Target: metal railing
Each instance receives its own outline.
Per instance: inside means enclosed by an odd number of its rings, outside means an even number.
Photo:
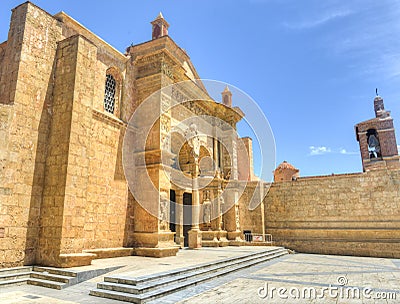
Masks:
[[[245,233],[244,235],[246,243],[247,242],[263,242],[272,243],[272,235],[270,234],[261,234],[249,233]]]

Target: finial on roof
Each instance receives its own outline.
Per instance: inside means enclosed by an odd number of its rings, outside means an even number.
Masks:
[[[376,96],[379,96],[378,92],[378,88],[376,88]]]
[[[168,35],[168,31],[169,25],[167,21],[164,18],[161,12],[160,12],[156,18],[156,19],[151,22],[152,26],[152,39],[157,39],[161,37],[166,36]]]
[[[388,116],[390,116],[390,112],[386,111],[385,112],[384,101],[382,97],[378,95],[378,90],[376,87],[376,96],[374,99],[374,109],[376,117],[384,118]]]
[[[222,97],[222,103],[226,106],[232,107],[232,94],[227,84],[223,92],[221,93]]]

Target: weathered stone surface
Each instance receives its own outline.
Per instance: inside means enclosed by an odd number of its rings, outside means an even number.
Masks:
[[[125,248],[119,247],[121,248],[103,248],[93,249],[83,250],[84,253],[89,253],[94,254],[96,255],[95,259],[111,258],[116,257],[128,256],[133,255],[135,249],[131,248]]]
[[[400,208],[400,170],[381,170],[364,173],[307,178],[300,178],[296,181],[273,184],[264,202],[266,206],[265,213],[267,232],[273,235],[274,244],[282,245],[301,252],[367,256],[400,257]]]

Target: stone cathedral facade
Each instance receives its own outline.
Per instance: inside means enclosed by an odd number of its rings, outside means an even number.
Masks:
[[[261,183],[268,195],[253,209],[249,208],[250,200],[260,183],[253,170],[251,139],[235,136],[236,125],[246,114],[231,104],[235,97],[227,87],[221,94],[221,102],[211,99],[187,53],[174,42],[168,34],[169,25],[161,14],[151,23],[150,41],[130,46],[122,54],[62,11],[53,16],[28,1],[13,9],[8,37],[0,46],[0,267],[37,264],[60,267],[88,265],[93,259],[135,254],[144,256],[161,257],[176,254],[180,247],[221,246],[254,244],[246,235],[258,234],[263,242],[266,233],[271,233],[276,243],[304,252],[399,257],[400,210],[399,163],[391,117],[382,109],[377,109],[377,119],[357,126],[365,173],[351,175],[305,178],[298,177],[298,170],[287,164],[279,167],[280,183]],[[130,133],[148,127],[146,119],[134,124],[129,124],[136,110],[153,94],[161,90],[159,102],[153,109],[158,114],[166,103],[181,100],[178,106],[164,112],[151,127],[142,150]],[[185,186],[170,181],[169,176],[180,173],[183,180],[194,180],[202,173],[208,181],[207,187],[198,191],[193,183]],[[185,139],[185,134],[197,134],[202,128],[225,139],[229,144],[221,145],[211,137]],[[162,89],[182,81],[190,83],[189,89],[174,89],[165,96]],[[205,120],[204,126],[197,126],[189,119],[201,115],[209,115],[220,122]],[[138,157],[133,171],[126,170],[124,161],[132,155]],[[140,193],[134,196],[130,190],[131,172]],[[157,194],[141,185],[148,176]],[[151,205],[146,208],[138,201],[138,197]],[[126,138],[133,141],[126,152]],[[285,167],[295,171],[287,174]],[[188,213],[185,206],[192,206]]]
[[[191,116],[205,114],[217,117],[233,129],[244,114],[237,108],[232,108],[232,95],[227,87],[222,94],[223,103],[211,100],[201,82],[195,85],[203,101],[186,103],[162,116],[156,124],[144,151],[131,151],[146,154],[146,171],[160,195],[154,198],[143,188],[144,200],[154,202],[160,213],[151,213],[138,203],[129,190],[123,167],[123,142],[130,118],[140,104],[153,93],[168,85],[182,81],[192,82],[200,78],[189,57],[168,35],[168,24],[160,14],[151,25],[152,40],[128,47],[124,55],[64,13],[52,16],[28,1],[15,8],[12,13],[8,39],[0,45],[0,66],[1,160],[0,199],[1,203],[0,224],[0,263],[3,267],[32,263],[56,266],[88,265],[93,258],[133,254],[159,257],[173,255],[183,246],[188,246],[192,214],[185,214],[179,207],[192,204],[192,189],[171,184],[161,173],[160,150],[175,154],[173,168],[178,168],[190,177],[193,172],[193,157],[187,144],[182,146],[184,139],[175,134],[165,143],[169,130],[180,121]],[[240,140],[241,151],[236,147],[221,147],[209,139],[199,151],[200,162],[205,157],[218,163],[219,173],[206,191],[197,191],[197,204],[215,201],[229,176],[252,183],[247,150],[251,152],[251,138],[231,138],[235,142]],[[202,236],[200,231],[195,236],[193,247],[227,245],[240,243],[242,235],[239,216],[239,206],[237,202],[222,218],[214,208],[198,211],[198,221],[195,231],[206,230]],[[173,201],[175,207],[163,206],[164,201]],[[235,160],[228,158],[226,149],[231,149],[230,155],[235,155]],[[257,223],[260,234],[263,230],[260,219]],[[176,98],[185,93],[175,91]],[[141,175],[136,175],[137,180],[142,181]]]

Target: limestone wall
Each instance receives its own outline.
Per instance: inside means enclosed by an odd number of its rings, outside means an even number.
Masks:
[[[245,138],[241,138],[237,139],[242,142],[240,143],[239,141],[238,146],[238,152],[237,150],[238,155],[237,160],[238,158],[238,179],[241,180],[246,180],[251,181],[255,180],[253,161],[253,156],[252,139],[248,137],[243,137]]]
[[[51,101],[52,79],[57,41],[61,35],[61,30],[58,26],[58,22],[44,11],[29,3],[24,3],[13,10],[7,44],[6,43],[0,85],[0,98],[2,105],[1,113],[2,128],[6,134],[8,144],[6,144],[7,154],[2,156],[4,169],[1,173],[0,184],[4,196],[0,197],[0,208],[1,212],[0,229],[4,228],[4,238],[0,238],[0,264],[5,267],[32,263],[35,259],[36,251],[38,244],[40,207],[44,178],[44,168],[47,145],[48,126],[51,114]],[[6,125],[2,122],[8,116]]]
[[[6,41],[2,43],[0,43],[0,79],[2,74],[2,69],[5,56],[6,47],[7,45],[7,41]],[[1,104],[1,100],[0,102]]]
[[[277,183],[273,184],[265,201],[266,207],[265,212],[267,232],[272,234],[277,244],[302,252],[328,254],[375,256],[400,258],[400,171],[389,171],[383,170],[357,174],[342,175],[308,178],[300,178],[296,181]]]
[[[62,13],[54,17],[28,2],[13,9],[8,40],[0,45],[0,229],[0,267],[5,267],[37,263],[56,266],[60,264],[60,256],[79,254],[85,249],[119,247],[131,242],[129,236],[133,226],[133,207],[127,208],[128,190],[122,167],[122,143],[126,125],[135,103],[133,90],[135,69],[129,59],[75,21]],[[106,74],[111,68],[119,83],[115,114],[105,113],[103,103]],[[129,81],[124,80],[128,73]]]
[[[99,91],[102,86],[98,84],[99,74],[104,74],[96,68],[103,64],[98,61],[96,46],[84,37],[76,35],[59,42],[54,92],[54,112],[49,140],[49,152],[47,157],[45,191],[42,206],[42,232],[40,238],[40,253],[38,261],[47,265],[60,265],[59,254],[72,256],[88,249],[119,247],[123,246],[127,204],[127,185],[123,172],[121,151],[125,125],[118,117],[97,108],[94,104],[99,102]]]
[[[122,146],[124,134],[124,126],[115,120],[96,114],[93,118],[90,131],[90,147],[88,151],[89,164],[88,175],[87,201],[85,206],[84,245],[84,249],[122,247],[124,238],[125,224],[127,213],[128,190],[122,166]]]
[[[66,38],[76,35],[81,35],[85,37],[97,47],[97,60],[96,65],[92,67],[95,71],[95,81],[96,85],[94,88],[94,97],[93,108],[103,113],[104,107],[103,103],[104,97],[106,73],[108,70],[113,69],[112,75],[116,78],[118,89],[116,95],[116,105],[115,116],[127,122],[131,116],[133,111],[134,97],[135,91],[133,87],[135,83],[133,79],[135,74],[133,65],[129,64],[129,57],[127,57],[96,35],[69,16],[63,12],[54,16],[61,22],[63,35]],[[129,81],[124,80],[129,79]]]
[[[85,38],[86,44],[90,44],[96,48],[82,57],[83,62],[78,63],[74,72],[78,78],[73,86],[79,100],[84,91],[88,99],[88,103],[84,105],[84,113],[88,120],[85,128],[81,127],[84,121],[78,113],[76,121],[71,121],[71,129],[76,131],[77,141],[82,147],[76,151],[82,163],[86,163],[87,167],[70,168],[71,176],[81,176],[85,179],[83,184],[77,184],[85,194],[81,220],[78,226],[74,229],[69,229],[71,236],[75,233],[82,237],[82,242],[70,248],[69,252],[79,252],[84,249],[123,247],[125,224],[127,213],[128,190],[122,167],[122,145],[126,123],[130,115],[129,110],[132,104],[130,86],[131,79],[126,80],[126,71],[128,58],[64,13],[59,13],[55,17],[62,22],[63,35],[70,38],[80,35]],[[113,114],[104,111],[104,96],[106,75],[110,70],[117,82],[115,110]],[[67,222],[69,228],[72,222]]]
[[[13,207],[12,196],[12,188],[9,179],[13,176],[13,171],[7,168],[7,164],[10,156],[8,150],[9,135],[8,130],[12,115],[13,115],[13,106],[0,104],[0,268],[12,265],[16,258],[16,257],[13,251],[14,242],[10,234],[8,227],[17,225],[15,220],[14,220],[12,211]],[[7,261],[11,260],[11,262]]]
[[[248,183],[246,187],[239,200],[240,227],[242,231],[247,230],[253,233],[258,234],[263,234],[263,213],[264,207],[260,204],[253,210],[249,210],[250,201],[254,193],[257,182],[252,183]]]

